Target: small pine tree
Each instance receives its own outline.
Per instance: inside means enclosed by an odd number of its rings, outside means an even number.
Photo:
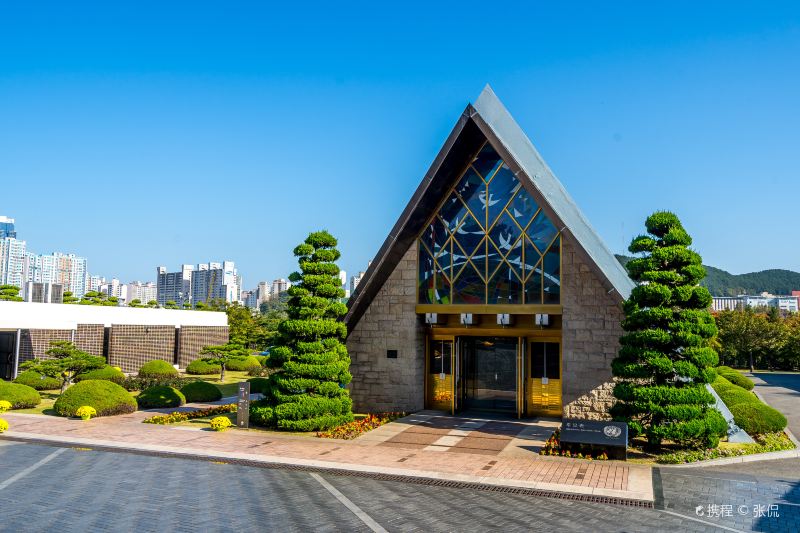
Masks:
[[[712,407],[715,398],[704,387],[717,377],[713,369],[719,358],[709,343],[718,331],[708,308],[711,302],[710,292],[697,284],[706,276],[700,255],[688,248],[692,241],[675,214],[668,212],[656,212],[646,219],[647,234],[634,238],[629,248],[631,252],[641,254],[626,265],[631,278],[638,283],[624,305],[625,318],[622,324],[625,334],[620,338],[621,349],[612,364],[612,373],[619,380],[613,391],[617,401],[610,412],[615,419],[628,422],[632,437],[643,433],[651,447],[658,447],[664,439],[684,445],[715,447],[726,430],[726,424],[720,413]]]
[[[104,367],[106,362],[104,357],[92,355],[77,348],[71,341],[58,340],[50,342],[50,348],[45,352],[51,358],[42,360],[35,358],[20,365],[24,370],[32,370],[45,376],[54,377],[60,377],[62,381],[61,390],[62,394],[68,386],[72,384],[76,376],[87,371]]]
[[[4,284],[6,285],[0,285],[0,301],[23,301],[23,298],[19,296],[20,288],[16,286],[12,285]]]
[[[62,300],[64,304],[76,304],[79,302],[79,298],[76,297],[72,291],[64,291],[63,296],[63,300]]]
[[[339,268],[334,262],[340,257],[336,239],[326,231],[311,233],[304,242],[294,249],[294,254],[298,259],[300,270],[289,277],[294,284],[288,291],[290,297],[287,309],[288,318],[280,324],[277,345],[270,350],[269,365],[280,370],[272,375],[268,395],[273,406],[273,422],[278,428],[295,431],[312,431],[330,428],[353,420],[352,402],[344,385],[350,382],[352,377],[349,371],[350,359],[343,341],[346,337],[346,325],[338,319],[347,312],[346,306],[338,301],[343,295],[338,276]]]

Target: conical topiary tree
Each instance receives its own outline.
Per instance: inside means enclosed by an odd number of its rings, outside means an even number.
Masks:
[[[726,430],[726,424],[720,413],[712,407],[714,399],[704,386],[716,378],[713,368],[719,360],[709,342],[718,330],[709,311],[711,296],[707,289],[697,284],[705,275],[700,255],[687,247],[693,242],[674,213],[657,211],[646,219],[647,234],[635,237],[628,250],[639,255],[626,265],[631,278],[639,284],[624,305],[625,318],[622,324],[625,334],[620,338],[621,349],[612,364],[613,375],[619,380],[613,391],[617,401],[610,412],[615,419],[628,422],[631,436],[644,434],[651,448],[659,446],[663,440],[670,440],[684,446],[702,446],[715,447]]]
[[[280,370],[272,375],[268,395],[273,406],[271,422],[279,428],[294,431],[312,431],[330,428],[353,420],[352,402],[344,386],[353,378],[349,372],[350,359],[343,341],[346,337],[346,325],[338,319],[347,312],[346,306],[338,300],[344,296],[338,276],[339,268],[334,262],[340,257],[336,239],[326,231],[311,233],[304,242],[294,249],[294,255],[298,258],[300,270],[289,277],[293,284],[289,289],[288,318],[280,324],[278,345],[271,349],[268,364]]]

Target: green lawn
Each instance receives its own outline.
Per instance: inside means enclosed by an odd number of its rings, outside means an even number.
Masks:
[[[238,383],[245,381],[251,378],[246,371],[228,371],[225,372],[225,380],[221,383],[218,375],[195,376],[186,374],[181,377],[191,377],[200,378],[203,380],[213,384],[222,391],[223,397],[237,396],[238,392]]]
[[[41,403],[35,407],[26,409],[20,409],[11,411],[12,413],[27,414],[38,414],[55,415],[55,412],[52,407],[57,397],[59,396],[60,390],[56,389],[57,390],[42,391],[38,391],[42,399]]]

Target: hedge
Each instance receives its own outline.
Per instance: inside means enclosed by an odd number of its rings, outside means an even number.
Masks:
[[[742,403],[731,406],[729,408],[734,417],[735,423],[750,435],[759,434],[772,433],[783,430],[787,424],[787,419],[779,412],[773,408],[761,402],[756,403]]]
[[[178,407],[186,403],[186,398],[180,391],[172,387],[166,386],[156,386],[144,390],[137,396],[136,400],[140,409],[164,408],[171,407]]]
[[[267,405],[254,403],[250,405],[249,419],[252,424],[264,427],[274,427],[275,423],[275,416],[273,408]]]
[[[220,400],[222,397],[222,393],[219,388],[210,383],[203,381],[195,381],[197,382],[190,383],[181,388],[180,392],[184,395],[187,402],[211,402]]]
[[[107,416],[132,413],[137,410],[137,401],[122,387],[108,380],[85,380],[71,386],[62,394],[57,399],[53,407],[57,414],[61,416],[76,416],[77,410],[83,406],[92,406],[96,411],[98,416]]]
[[[760,402],[753,394],[739,387],[740,388],[735,388],[723,389],[719,394],[723,401],[729,408],[739,404],[752,404]]]
[[[177,377],[179,373],[170,363],[162,360],[154,360],[146,363],[139,369],[138,377],[143,378],[164,378]]]
[[[127,391],[139,391],[156,386],[171,386],[176,388],[180,388],[189,383],[194,382],[199,380],[199,378],[193,377],[183,377],[174,376],[166,378],[142,378],[134,376],[126,378],[122,385]]]
[[[38,391],[45,390],[53,390],[60,389],[62,383],[61,379],[43,375],[31,370],[27,370],[20,373],[14,381],[14,383],[26,385]]]
[[[728,367],[721,366],[715,369],[718,375],[720,375],[732,383],[749,391],[754,388],[754,382],[750,379],[739,372]]]
[[[102,368],[91,370],[76,377],[76,382],[87,380],[104,380],[113,382],[120,385],[124,383],[126,379],[126,375],[120,370],[114,367],[108,365]]]
[[[35,407],[41,402],[41,397],[37,391],[33,388],[23,384],[6,382],[0,381],[0,400],[5,400],[12,404],[11,409],[23,409]]]
[[[720,375],[711,385],[732,413],[735,424],[751,435],[777,432],[783,430],[787,424],[786,418],[779,412],[761,401],[752,393],[737,385]]]
[[[248,356],[244,358],[240,358],[232,359],[226,363],[226,369],[233,371],[248,371],[252,369],[260,368],[261,365],[257,358],[253,356]]]
[[[255,377],[247,380],[250,384],[250,393],[257,393],[266,394],[270,381],[269,379],[262,377]]]
[[[220,365],[210,363],[202,359],[197,359],[187,364],[186,371],[187,374],[198,375],[206,375],[219,374],[221,371]]]

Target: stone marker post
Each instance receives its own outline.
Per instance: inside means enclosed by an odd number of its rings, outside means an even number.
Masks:
[[[237,427],[246,429],[249,428],[249,414],[250,392],[250,382],[240,382],[238,386],[237,418]]]

